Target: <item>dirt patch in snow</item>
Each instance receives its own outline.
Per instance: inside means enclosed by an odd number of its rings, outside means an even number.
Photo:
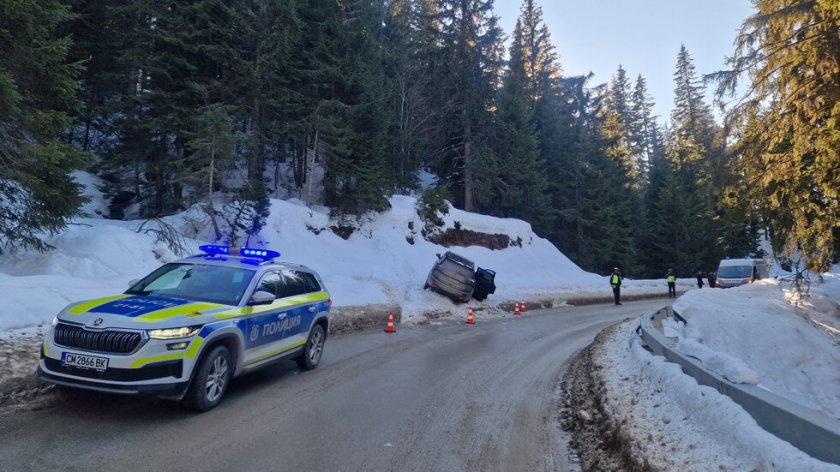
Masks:
[[[580,352],[573,360],[564,377],[562,386],[566,400],[561,416],[563,428],[572,433],[571,447],[575,449],[583,471],[655,471],[644,459],[633,454],[632,442],[623,425],[612,419],[604,409],[605,384],[599,373],[604,368],[593,361],[593,354],[602,348],[605,341],[619,325],[615,325],[599,333],[594,342]]]
[[[36,375],[40,347],[43,333],[41,328],[32,333],[13,334],[0,340],[0,358],[4,359],[0,367],[0,406],[19,403],[23,402],[38,396],[50,387],[38,381]]]

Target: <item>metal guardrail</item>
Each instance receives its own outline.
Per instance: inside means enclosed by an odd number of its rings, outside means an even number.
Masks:
[[[840,464],[840,420],[835,419],[752,385],[732,383],[720,376],[706,370],[698,360],[679,353],[676,349],[676,338],[665,338],[661,320],[671,317],[684,321],[670,306],[642,316],[638,331],[647,346],[655,353],[681,366],[684,372],[696,379],[699,384],[709,386],[730,397],[752,416],[761,427],[815,458],[829,463]]]

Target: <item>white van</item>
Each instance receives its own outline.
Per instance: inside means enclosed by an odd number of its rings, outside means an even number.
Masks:
[[[717,287],[726,288],[752,283],[757,280],[769,277],[768,265],[764,259],[755,259],[747,257],[742,259],[725,259],[720,261],[719,267],[717,273]]]

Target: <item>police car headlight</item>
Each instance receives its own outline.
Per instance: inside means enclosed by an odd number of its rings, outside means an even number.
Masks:
[[[162,329],[149,330],[148,333],[149,337],[153,339],[164,340],[169,340],[190,337],[198,333],[202,326],[189,326],[191,327],[186,327]]]
[[[59,319],[57,315],[52,319],[51,325],[54,327],[59,323]]]

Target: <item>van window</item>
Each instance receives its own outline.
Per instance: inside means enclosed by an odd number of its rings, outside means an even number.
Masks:
[[[740,265],[738,266],[721,266],[718,271],[717,278],[741,278],[743,279],[752,277],[753,273],[753,265]]]

